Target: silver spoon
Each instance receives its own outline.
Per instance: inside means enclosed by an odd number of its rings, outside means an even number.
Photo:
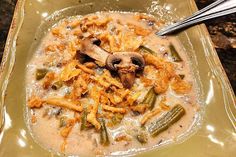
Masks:
[[[158,32],[156,34],[160,36],[168,34],[173,32],[187,27],[192,25],[197,24],[206,20],[222,16],[236,12],[236,0],[218,0],[208,6],[196,12],[192,15],[189,17],[188,17],[181,21],[175,23],[169,26],[165,27]]]

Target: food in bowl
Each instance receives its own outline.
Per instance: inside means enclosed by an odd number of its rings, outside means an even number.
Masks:
[[[62,20],[50,29],[43,39],[28,65],[26,79],[27,89],[27,110],[28,124],[34,138],[39,144],[48,149],[69,155],[121,155],[132,154],[150,149],[175,140],[182,135],[187,134],[192,128],[198,116],[199,107],[197,90],[188,57],[179,41],[174,36],[159,37],[155,34],[165,22],[156,20],[153,16],[141,13],[115,12],[99,12],[88,15],[71,17]]]

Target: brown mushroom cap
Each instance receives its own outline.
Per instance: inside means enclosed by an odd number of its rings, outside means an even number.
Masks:
[[[101,63],[99,64],[105,66],[107,58],[108,58],[109,54],[109,53],[98,46],[99,44],[100,46],[99,40],[95,38],[87,38],[81,41],[81,48],[80,52],[83,54],[85,54],[90,57],[99,62]]]
[[[131,66],[136,67],[135,70],[142,70],[144,68],[145,64],[145,62],[143,56],[141,54],[134,52],[118,52],[111,55],[109,55],[106,61],[107,68],[110,70],[117,71],[120,67],[120,69],[124,67],[129,67]]]
[[[141,54],[134,52],[118,52],[111,55],[109,55],[106,61],[106,65],[108,69],[114,71],[118,71],[119,76],[124,87],[127,88],[131,88],[133,84],[135,79],[135,75],[137,70],[143,70],[144,66],[145,66],[145,62]]]
[[[99,39],[93,38],[87,38],[83,40],[82,39],[80,53],[85,54],[90,57],[97,61],[97,64],[98,62],[100,66],[106,66],[110,70],[114,71],[118,71],[119,76],[124,87],[127,88],[131,88],[134,83],[136,71],[139,70],[143,70],[145,63],[144,59],[142,55],[136,52],[118,52],[111,54],[99,47],[100,43]]]

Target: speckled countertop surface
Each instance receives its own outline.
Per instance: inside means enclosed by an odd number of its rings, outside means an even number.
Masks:
[[[212,20],[206,22],[207,27],[213,41],[219,57],[229,79],[235,93],[236,93],[236,13],[230,15],[219,18]],[[4,50],[5,43],[12,18],[14,10],[15,5],[17,0],[0,0],[0,60],[2,59],[2,55]],[[215,0],[195,0],[199,8],[200,9],[213,2]]]

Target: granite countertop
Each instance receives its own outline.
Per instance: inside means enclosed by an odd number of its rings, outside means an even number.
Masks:
[[[221,62],[226,72],[235,93],[236,93],[236,13],[230,15],[222,17],[212,20],[208,21],[205,23],[211,36],[211,37],[216,49]],[[1,0],[0,11],[0,60],[2,59],[2,55],[4,50],[5,43],[12,18],[14,10],[15,5],[17,0]],[[213,2],[215,0],[195,0],[199,9],[200,9]]]

